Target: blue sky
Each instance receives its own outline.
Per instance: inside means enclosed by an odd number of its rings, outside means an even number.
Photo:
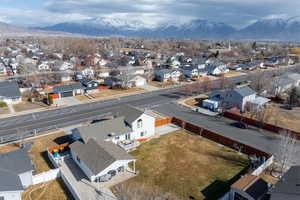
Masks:
[[[247,25],[259,19],[268,18],[286,18],[300,15],[300,0],[0,0],[0,21],[15,24],[21,26],[45,26],[63,22],[69,22],[78,21],[100,17],[117,18],[130,20],[139,19],[143,20],[147,24],[152,25],[169,22],[176,23],[185,22],[194,19],[207,19],[212,21],[223,22],[239,28]]]

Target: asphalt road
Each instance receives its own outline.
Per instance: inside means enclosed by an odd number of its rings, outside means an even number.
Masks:
[[[239,129],[230,125],[231,121],[227,119],[216,120],[215,118],[193,112],[177,104],[177,100],[185,95],[181,87],[176,88],[166,89],[143,94],[134,95],[112,100],[105,101],[73,106],[55,110],[47,111],[2,119],[0,122],[0,136],[7,136],[16,133],[36,130],[40,130],[40,131],[55,127],[65,127],[77,124],[88,120],[100,118],[106,115],[110,115],[115,113],[118,111],[118,107],[127,104],[139,107],[141,108],[152,109],[167,115],[176,117],[203,127],[241,142],[273,154],[276,153],[279,140],[276,134],[266,131],[261,132],[254,127],[244,130]],[[238,82],[249,79],[247,75],[230,78],[233,82]]]

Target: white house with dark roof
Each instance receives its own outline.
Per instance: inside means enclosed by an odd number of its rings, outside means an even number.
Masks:
[[[146,139],[154,136],[155,132],[155,118],[145,113],[145,112],[130,106],[122,105],[115,112],[116,118],[106,120],[72,130],[72,135],[75,140],[79,140],[80,139],[87,143],[89,139],[95,138],[98,141],[110,141],[122,147],[126,150],[130,150],[138,145],[138,140],[142,139]]]
[[[93,139],[89,139],[86,143],[78,141],[70,145],[71,153],[73,159],[78,166],[79,166],[90,181],[107,181],[109,180],[118,173],[129,171],[135,173],[135,159],[119,146],[109,141],[104,141]],[[128,165],[133,161],[133,169],[130,169]]]
[[[209,105],[209,100],[213,100],[214,103],[218,101],[218,107],[222,107],[226,108],[237,107],[242,111],[245,111],[246,107],[246,106],[250,109],[252,110],[259,109],[263,108],[270,100],[266,98],[262,97],[256,95],[256,92],[249,87],[248,86],[245,86],[237,88],[231,90],[214,92],[210,97],[208,100],[204,100],[203,103]]]
[[[34,169],[33,164],[31,158],[28,154],[28,152],[31,148],[31,144],[28,144],[21,149],[20,149],[3,154],[0,155],[0,199],[9,200],[21,200],[21,194],[28,186],[32,185],[33,181],[33,174]]]
[[[5,82],[0,82],[0,101],[9,104],[16,104],[21,102],[22,100],[21,95],[21,91],[20,93],[19,87],[17,83],[18,82],[12,81],[13,82],[7,81],[3,81]]]

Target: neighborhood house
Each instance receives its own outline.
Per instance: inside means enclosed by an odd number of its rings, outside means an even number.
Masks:
[[[28,186],[32,185],[33,181],[32,177],[33,177],[34,166],[33,166],[31,158],[28,154],[28,152],[31,148],[31,144],[26,143],[28,144],[24,144],[23,148],[0,155],[0,199],[3,200],[21,200],[21,194]]]
[[[4,82],[0,82],[0,101],[4,102],[8,104],[16,104],[21,102],[22,100],[20,91],[17,82],[13,82],[5,81]]]

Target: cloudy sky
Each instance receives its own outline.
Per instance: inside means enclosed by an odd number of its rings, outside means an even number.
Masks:
[[[88,19],[93,19],[98,17],[121,18],[131,20],[142,19],[146,24],[153,25],[170,21],[174,23],[183,22],[193,19],[206,19],[214,21],[226,23],[238,28],[241,28],[258,19],[265,18],[291,17],[300,15],[300,0],[0,0],[0,21],[23,26],[44,26],[62,22],[78,21]]]

